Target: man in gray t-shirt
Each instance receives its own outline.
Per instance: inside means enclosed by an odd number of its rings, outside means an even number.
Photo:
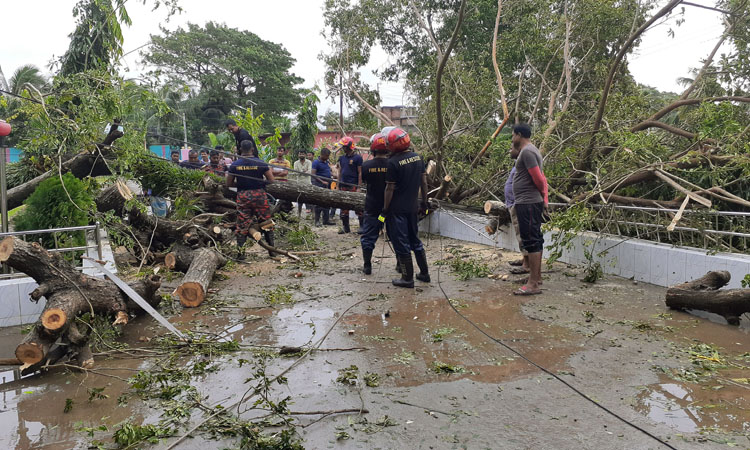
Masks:
[[[527,124],[516,124],[513,129],[512,141],[513,149],[511,156],[518,151],[515,166],[515,174],[513,180],[513,194],[515,198],[514,206],[517,217],[523,248],[528,252],[529,276],[528,281],[513,294],[520,295],[532,295],[541,293],[541,269],[543,246],[544,241],[541,229],[543,215],[548,202],[547,188],[547,181],[542,170],[543,160],[542,156],[538,149],[530,142],[531,130]]]
[[[543,169],[543,159],[541,153],[533,144],[529,142],[524,146],[521,149],[516,160],[515,167],[516,168],[513,181],[514,204],[531,204],[543,202],[542,194],[535,185],[529,170],[537,166],[541,172]]]

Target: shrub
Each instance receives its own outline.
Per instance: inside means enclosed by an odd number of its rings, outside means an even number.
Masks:
[[[13,222],[17,231],[79,226],[88,224],[89,211],[93,210],[94,204],[92,197],[87,191],[85,184],[68,172],[62,176],[64,187],[59,177],[53,177],[42,182],[24,203],[26,207],[14,217]],[[85,245],[86,241],[84,232],[72,232],[70,233],[57,233],[58,246],[63,247]],[[45,249],[55,247],[55,238],[50,234],[32,235],[33,240],[40,240]]]

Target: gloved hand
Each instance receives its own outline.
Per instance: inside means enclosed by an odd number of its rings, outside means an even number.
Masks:
[[[427,215],[429,212],[429,206],[428,202],[421,201],[423,202],[420,202],[419,214],[422,215]]]

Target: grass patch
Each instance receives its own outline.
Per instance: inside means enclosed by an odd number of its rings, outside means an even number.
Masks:
[[[438,374],[455,374],[464,373],[467,371],[462,367],[453,365],[439,361],[434,361],[431,366],[432,371]]]
[[[444,338],[454,333],[456,330],[455,328],[447,327],[443,327],[431,333],[432,342],[443,342]]]
[[[411,364],[415,359],[415,353],[410,351],[405,351],[405,350],[400,353],[394,356],[393,359],[396,362],[407,365]]]
[[[359,370],[356,365],[352,365],[346,368],[338,370],[339,375],[336,380],[337,382],[353,386],[357,384],[359,374]]]
[[[451,257],[435,262],[439,265],[448,265],[457,276],[457,280],[464,281],[474,278],[480,278],[488,276],[491,272],[490,268],[484,263],[478,260],[466,256],[464,252],[458,249],[450,249]]]
[[[288,291],[286,287],[279,285],[272,289],[263,289],[262,293],[265,303],[271,306],[281,305],[286,304],[292,304],[296,302],[292,300],[292,293]]]

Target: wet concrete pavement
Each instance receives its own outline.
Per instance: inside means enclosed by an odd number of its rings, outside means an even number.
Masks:
[[[666,447],[612,416],[479,331],[453,311],[438,285],[436,261],[447,256],[448,246],[470,250],[464,256],[484,261],[499,275],[507,273],[507,262],[517,256],[483,246],[434,237],[426,239],[433,283],[417,283],[417,290],[398,289],[390,285],[395,260],[387,246],[379,242],[373,276],[362,276],[356,234],[341,238],[332,227],[321,231],[324,254],[308,257],[306,264],[270,261],[256,248],[247,262],[223,273],[229,278],[214,282],[215,293],[199,309],[177,310],[168,318],[181,329],[229,336],[246,346],[305,346],[318,341],[339,320],[320,347],[329,351],[314,352],[286,374],[288,383],[274,389],[275,396],[291,398],[290,410],[300,412],[367,408],[368,414],[295,415],[298,432],[306,448],[655,449]],[[750,331],[746,318],[739,328],[663,307],[664,289],[608,276],[593,285],[582,283],[579,270],[558,263],[545,274],[544,295],[513,297],[513,275],[506,281],[483,278],[459,281],[446,264],[439,267],[440,284],[457,310],[486,333],[503,342],[571,384],[604,407],[680,449],[750,448]],[[126,404],[118,404],[118,397],[131,391],[124,379],[155,362],[140,355],[97,359],[97,368],[116,378],[57,371],[0,385],[0,448],[85,449],[95,438],[108,443],[118,422],[156,423],[164,413],[155,403],[129,396]],[[250,369],[239,360],[253,358],[254,348],[213,358],[220,368],[190,381],[210,404],[229,404],[246,392]],[[149,347],[148,339],[163,333],[150,318],[139,318],[126,327],[121,339],[134,347]],[[696,344],[713,345],[722,363],[697,382],[686,381],[705,357],[689,353]],[[178,448],[230,448],[236,440],[213,441],[197,433]],[[357,365],[361,377],[356,387],[336,382],[340,368]],[[270,358],[267,373],[278,373],[295,362],[298,356]],[[263,298],[279,286],[285,286],[288,302],[268,306]],[[361,378],[367,372],[379,375],[378,387],[365,386]],[[92,388],[103,388],[108,397],[89,400]],[[93,430],[93,438],[77,428],[106,425],[107,431]],[[3,340],[13,349],[20,336],[11,334]],[[70,412],[62,413],[67,398],[75,404]],[[384,415],[393,420],[385,425],[375,425]],[[195,424],[202,414],[195,411],[188,423]],[[255,418],[260,412],[246,411],[242,418]],[[363,299],[359,304],[342,317],[344,310]],[[184,358],[187,366],[196,357]]]

